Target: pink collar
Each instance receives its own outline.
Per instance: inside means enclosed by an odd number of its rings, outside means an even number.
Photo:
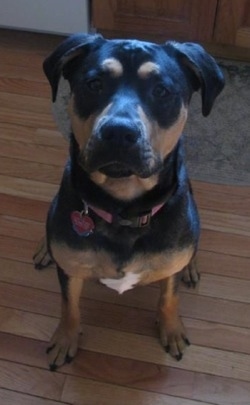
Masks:
[[[155,215],[165,204],[165,202],[154,207],[148,212],[147,213],[137,217],[131,217],[130,219],[126,219],[118,216],[118,217],[113,215],[110,213],[104,210],[98,208],[91,205],[89,205],[89,208],[93,211],[100,217],[107,222],[110,223],[116,222],[120,225],[140,228],[149,225],[151,217]],[[87,204],[84,201],[85,209]]]

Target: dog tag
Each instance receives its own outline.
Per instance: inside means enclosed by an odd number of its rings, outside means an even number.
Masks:
[[[71,211],[71,218],[72,224],[74,231],[80,236],[88,237],[93,231],[95,227],[95,225],[92,219],[87,215],[82,212],[77,211],[73,211],[72,213]]]

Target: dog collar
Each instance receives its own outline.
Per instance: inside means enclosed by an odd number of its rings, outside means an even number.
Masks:
[[[79,236],[87,237],[92,234],[95,228],[95,224],[93,220],[89,214],[89,208],[97,215],[104,220],[109,223],[114,223],[119,225],[126,226],[134,228],[140,228],[148,226],[150,223],[151,217],[155,215],[165,204],[165,202],[157,205],[147,212],[144,212],[142,215],[126,219],[118,215],[112,215],[111,213],[88,204],[83,200],[84,208],[82,211],[75,211],[71,212],[71,221],[73,229]]]
[[[115,223],[123,226],[127,226],[135,228],[140,228],[148,226],[150,223],[151,217],[155,215],[164,205],[166,203],[161,203],[154,207],[149,211],[146,212],[139,216],[132,217],[127,219],[122,217],[118,215],[113,215],[110,213],[104,210],[98,208],[91,205],[89,207],[92,211],[104,220],[109,223]]]

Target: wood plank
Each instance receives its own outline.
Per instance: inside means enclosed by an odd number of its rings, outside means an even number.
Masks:
[[[250,236],[250,217],[227,213],[216,212],[216,211],[200,209],[199,211],[201,219],[202,228],[205,229],[217,231],[221,231],[225,233],[230,233],[245,236]]]
[[[4,47],[2,39],[1,37],[0,48],[2,55],[2,61],[1,68],[8,67],[12,67],[16,69],[16,77],[18,78],[23,77],[23,73],[18,75],[18,68],[21,67],[21,68],[26,67],[28,72],[30,73],[30,80],[32,80],[32,73],[36,70],[39,74],[44,83],[46,80],[44,75],[42,68],[43,56],[44,58],[46,52],[38,51],[32,51],[27,45],[25,49],[11,47],[12,49],[5,46]],[[27,64],[27,60],[29,60],[29,64]],[[1,69],[0,73],[2,73]],[[1,31],[2,35],[2,29]]]
[[[9,108],[1,107],[0,114],[0,122],[7,122],[11,125],[15,125],[22,126],[30,128],[46,128],[50,130],[55,130],[56,128],[54,121],[51,114],[45,110],[43,110],[41,105],[40,113],[38,112],[26,110],[15,110],[13,113],[13,109]],[[48,105],[49,107],[49,102]]]
[[[54,373],[36,368],[5,361],[0,359],[0,374],[1,388],[2,388],[19,392],[34,395],[41,396],[45,398],[56,400],[60,400],[63,387],[65,380],[65,376],[58,373]]]
[[[33,80],[29,77],[30,68],[19,67],[18,66],[16,70],[22,70],[22,77],[27,77],[21,79],[15,77],[15,70],[12,66],[5,65],[4,70],[0,68],[0,92],[5,93],[12,94],[16,94],[19,96],[26,96],[24,95],[35,97],[39,97],[49,99],[51,91],[49,85],[44,83]],[[38,72],[37,76],[40,77],[40,75]]]
[[[23,239],[25,240],[32,241],[42,238],[44,234],[45,230],[44,223],[40,223],[35,221],[2,215],[0,217],[0,235]]]
[[[14,196],[30,199],[36,199],[39,201],[50,202],[55,195],[58,189],[58,185],[50,184],[45,182],[37,181],[26,179],[13,177],[5,175],[0,175],[0,193],[7,194]]]
[[[156,339],[146,336],[140,336],[112,330],[85,325],[84,332],[84,336],[81,340],[80,347],[85,347],[86,349],[121,357],[130,358],[137,360],[145,361],[163,365],[169,365],[173,367],[221,376],[225,377],[234,378],[244,381],[250,381],[250,355],[238,353],[223,351],[206,347],[191,345],[181,362],[177,362],[173,359],[166,355]]]
[[[205,297],[200,295],[194,296],[190,294],[183,294],[183,292],[180,296],[180,313],[185,317],[189,317],[195,319],[204,319],[208,321],[229,325],[249,328],[250,316],[250,305],[233,301],[230,301],[222,299],[216,299],[209,297]]]
[[[16,159],[5,157],[1,157],[0,162],[0,173],[7,176],[32,180],[44,182],[58,185],[62,177],[63,169],[60,167],[62,166],[43,164],[35,162],[31,162],[26,160]]]
[[[15,404],[22,405],[59,405],[59,404],[63,405],[67,405],[67,403],[65,402],[52,401],[35,396],[33,396],[16,392],[8,390],[2,389],[0,387],[0,403],[1,403],[5,405],[11,405]]]
[[[137,388],[147,391],[155,392],[192,399],[201,400],[209,400],[214,399],[213,403],[227,405],[246,405],[250,394],[250,383],[204,374],[199,374],[186,370],[182,370],[167,366],[163,366],[122,358],[84,350],[79,350],[74,362],[66,365],[60,369],[60,373],[91,379],[97,381],[111,383],[126,387]],[[47,359],[45,355],[46,347],[46,343],[32,339],[28,339],[23,337],[0,333],[0,358],[7,360],[41,368],[48,369]]]
[[[209,321],[225,324],[249,328],[250,318],[250,305],[233,301],[226,300],[221,297],[221,299],[217,299],[187,292],[182,291],[180,295],[180,311],[182,316],[189,317],[195,319],[203,319]],[[89,282],[84,289],[83,292],[84,297],[91,299],[99,300],[103,302],[111,302],[120,305],[125,305],[129,307],[133,307],[151,310],[156,310],[159,294],[157,288],[149,287],[139,287],[122,295],[118,296],[116,292],[111,290],[100,284]]]
[[[12,238],[5,236],[1,236],[0,234],[0,257],[5,258],[11,259],[14,258],[18,260],[18,261],[31,263],[32,262],[32,258],[36,248],[39,241],[39,237],[33,241],[29,241],[21,239],[16,238]]]
[[[20,218],[27,218],[25,219],[41,222],[45,222],[50,203],[42,201],[38,201],[33,199],[29,199],[10,195],[6,194],[0,194],[0,212],[2,215],[6,215],[15,217]]]
[[[120,405],[135,404],[140,405],[208,405],[212,403],[201,401],[197,404],[197,401],[190,400],[178,397],[167,395],[156,394],[128,388],[124,388],[111,384],[98,383],[91,380],[74,377],[67,377],[62,399],[76,405],[81,405],[85,404],[92,405],[96,404],[109,405],[119,404]]]
[[[0,156],[10,158],[15,158],[21,160],[39,163],[44,163],[62,167],[64,166],[66,159],[66,154],[64,150],[52,146],[48,147],[41,145],[35,145],[30,143],[20,142],[5,140],[0,139]]]
[[[45,51],[46,53],[52,50],[56,45],[66,37],[61,35],[61,36],[57,35],[33,33],[13,30],[5,29],[0,29],[1,37],[1,46],[4,52],[5,49],[10,50],[27,51],[28,49],[31,54],[35,53],[43,55]]]
[[[35,113],[39,116],[41,112],[51,115],[50,107],[50,103],[49,103],[47,98],[33,97],[25,95],[18,97],[14,94],[10,94],[7,92],[0,92],[0,102],[2,106],[6,109],[11,110],[16,112],[19,111],[25,112],[26,111],[30,112]]]
[[[220,186],[219,189],[217,185],[199,182],[195,182],[194,187],[194,193],[199,209],[203,209],[216,211],[224,213],[230,213],[238,215],[243,215],[250,216],[250,188],[243,187],[243,191],[240,187],[234,186]],[[229,189],[227,193],[228,187]]]
[[[0,67],[0,78],[5,79],[24,80],[30,83],[34,82],[41,85],[49,91],[49,86],[46,78],[43,72],[42,67],[43,57],[40,55],[33,55],[29,52],[25,52],[25,55],[20,52],[13,51],[13,54],[8,51],[4,50],[2,54],[3,56],[3,60]],[[30,66],[27,62],[27,58],[30,59]],[[0,45],[0,49],[2,49],[1,44]]]
[[[0,275],[0,280],[6,283],[39,289],[43,289],[50,292],[60,292],[58,279],[57,278],[57,274],[55,266],[41,271],[35,269],[33,263],[25,263],[8,259],[0,258],[0,266],[1,270]]]
[[[250,279],[250,270],[249,272],[250,264],[250,259],[248,258],[237,256],[226,255],[218,253],[199,250],[197,257],[197,264],[202,277],[203,273],[217,274],[235,278],[244,279]]]
[[[233,195],[238,195],[244,197],[249,198],[249,186],[242,186],[221,184],[211,183],[194,180],[192,180],[192,185],[194,189],[195,193],[202,191],[203,193],[207,193],[209,195],[210,193],[223,194],[227,194],[229,198]]]
[[[242,280],[234,279],[227,277],[207,274],[203,274],[200,282],[197,288],[197,292],[201,295],[226,299],[241,302],[250,303],[250,293],[249,295],[250,287],[250,280]]]
[[[203,230],[201,233],[200,245],[200,249],[215,252],[231,255],[233,256],[250,257],[250,248],[249,250],[250,242],[250,237],[246,236],[238,235],[216,231],[207,230]]]
[[[63,137],[60,132],[55,129],[47,129],[38,127],[34,128],[25,126],[21,126],[4,122],[0,122],[0,139],[5,140],[17,142],[32,143],[35,145],[40,145],[48,147],[53,146],[59,149],[64,149],[66,152],[68,148],[68,143]],[[46,163],[45,161],[41,163]]]

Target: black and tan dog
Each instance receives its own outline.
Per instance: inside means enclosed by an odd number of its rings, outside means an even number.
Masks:
[[[79,299],[83,281],[89,278],[100,279],[102,283],[121,293],[136,286],[159,281],[161,289],[158,317],[161,342],[167,351],[179,361],[185,347],[189,343],[178,313],[177,283],[180,277],[184,276],[184,281],[194,283],[199,279],[194,264],[194,258],[199,237],[199,219],[188,178],[183,155],[182,133],[187,117],[187,109],[193,92],[201,89],[203,115],[208,115],[215,99],[224,86],[223,76],[215,61],[198,44],[168,42],[162,45],[134,40],[106,40],[98,35],[78,35],[68,38],[45,60],[44,69],[52,88],[53,102],[57,99],[58,82],[62,76],[70,83],[70,97],[68,106],[71,128],[70,153],[59,191],[49,210],[47,224],[47,242],[35,256],[35,266],[41,267],[45,264],[44,255],[47,251],[57,266],[62,292],[62,318],[48,349],[50,365],[53,370],[75,356],[77,350],[80,320]]]

